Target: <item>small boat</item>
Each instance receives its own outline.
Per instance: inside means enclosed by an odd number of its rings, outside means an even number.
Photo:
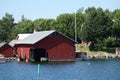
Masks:
[[[6,61],[5,57],[1,54],[0,55],[0,63],[5,63]]]
[[[88,57],[86,52],[76,52],[76,59],[79,60],[83,61],[87,61],[91,58]]]
[[[83,61],[88,61],[89,59],[87,55],[83,55],[81,56],[82,60]]]

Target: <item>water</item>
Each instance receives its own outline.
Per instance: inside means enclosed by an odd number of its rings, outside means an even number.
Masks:
[[[27,63],[29,64],[13,62],[9,62],[2,64],[0,64],[0,80],[120,80],[120,59],[112,59],[110,60],[102,60],[88,61],[72,62],[67,63],[69,62],[49,63],[45,63],[40,65],[40,76],[38,76],[37,70],[38,65],[34,63]]]

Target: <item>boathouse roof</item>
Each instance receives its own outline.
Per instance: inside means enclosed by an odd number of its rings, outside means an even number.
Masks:
[[[2,43],[0,43],[0,48],[4,46],[6,43],[4,42]]]
[[[41,40],[54,32],[56,31],[54,30],[50,31],[44,31],[36,32],[32,34],[24,39],[17,42],[15,43],[18,44],[33,44],[39,41],[40,40]]]
[[[15,43],[18,44],[34,44],[39,41],[45,38],[51,34],[58,31],[54,30],[50,30],[52,31],[42,31],[33,33],[24,39],[17,42]],[[64,36],[73,41],[75,41],[70,38],[59,32],[58,33]]]
[[[26,34],[28,33],[24,34],[18,34],[16,38],[18,40],[22,40],[31,35],[32,34]]]
[[[16,39],[13,40],[9,42],[9,45],[13,47],[15,44],[17,42],[24,39],[32,34],[26,33],[21,33],[23,34],[18,34],[16,38]]]

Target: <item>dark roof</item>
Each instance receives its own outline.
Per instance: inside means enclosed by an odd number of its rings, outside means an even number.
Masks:
[[[43,39],[51,34],[58,31],[54,30],[50,30],[52,31],[44,31],[36,32],[32,34],[24,39],[17,42],[15,43],[18,44],[34,44],[39,41]],[[60,34],[73,41],[75,41],[70,38],[59,32],[58,33]]]

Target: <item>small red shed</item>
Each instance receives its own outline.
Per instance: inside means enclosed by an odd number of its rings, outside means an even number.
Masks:
[[[37,61],[39,61],[41,57],[42,58],[47,58],[49,61],[54,60],[74,60],[75,58],[75,48],[74,44],[75,44],[74,40],[55,30],[50,30],[52,31],[44,31],[36,32],[32,34],[24,39],[17,42],[16,42],[15,46],[17,50],[18,56],[19,58],[24,59],[31,59],[29,60],[33,59]]]
[[[0,43],[0,54],[4,55],[4,57],[13,57],[14,49],[14,48],[9,45],[10,44],[4,43]]]

